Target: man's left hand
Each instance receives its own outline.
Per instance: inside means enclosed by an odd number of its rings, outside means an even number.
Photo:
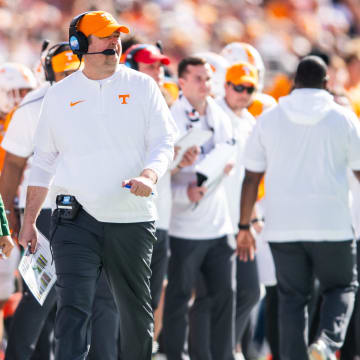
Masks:
[[[148,197],[152,194],[154,185],[153,181],[148,178],[143,176],[140,176],[129,180],[126,180],[122,182],[122,187],[124,187],[127,185],[131,186],[130,187],[130,192],[135,195],[138,196],[144,197]]]
[[[256,244],[255,240],[253,236],[249,230],[240,230],[237,236],[237,256],[238,254],[240,260],[245,262],[249,261],[247,260],[253,261],[254,259],[256,248]]]

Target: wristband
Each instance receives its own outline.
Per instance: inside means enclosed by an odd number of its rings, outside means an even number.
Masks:
[[[6,209],[5,212],[7,215],[11,214],[11,210]]]
[[[239,223],[238,225],[238,229],[241,230],[249,230],[250,228],[250,224],[243,224]]]

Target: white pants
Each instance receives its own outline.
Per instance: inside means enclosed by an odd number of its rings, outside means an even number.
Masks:
[[[7,300],[11,296],[15,289],[15,270],[17,269],[20,259],[20,251],[18,247],[19,246],[15,246],[12,251],[10,256],[6,259],[0,259],[0,300]]]

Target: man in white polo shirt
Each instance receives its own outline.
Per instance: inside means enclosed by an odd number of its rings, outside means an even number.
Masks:
[[[19,230],[18,212],[14,209],[19,186],[19,200],[18,205],[20,213],[23,214],[25,204],[27,184],[35,145],[34,140],[42,102],[50,84],[60,81],[81,67],[78,57],[71,50],[67,41],[53,45],[47,52],[43,61],[43,67],[47,83],[38,89],[31,92],[25,97],[15,112],[1,145],[6,152],[3,171],[0,177],[0,190],[10,211],[9,221],[13,231],[17,234]],[[53,347],[51,334],[53,330],[56,308],[56,293],[53,287],[42,306],[38,302],[28,288],[24,285],[23,295],[13,317],[6,349],[6,359],[19,360],[24,360],[32,358],[48,360],[51,355]],[[95,359],[114,360],[117,356],[118,326],[118,312],[104,274],[102,274],[98,282],[93,309],[92,328],[92,338],[89,359]],[[44,202],[36,224],[37,228],[49,239],[51,216],[51,203],[49,195]]]
[[[201,275],[212,300],[211,313],[211,349],[204,349],[206,358],[234,360],[233,347],[233,314],[235,283],[235,264],[233,231],[224,189],[222,184],[209,190],[204,186],[198,186],[195,165],[211,153],[219,145],[231,141],[231,124],[229,118],[210,96],[212,71],[210,66],[203,58],[190,57],[182,60],[178,67],[178,74],[182,95],[173,105],[171,110],[182,137],[190,128],[211,130],[213,134],[208,142],[203,144],[201,154],[193,158],[194,162],[176,169],[172,178],[173,206],[169,232],[171,256],[169,261],[168,278],[165,300],[163,333],[166,356],[168,360],[186,359],[186,350],[189,303],[197,278]]]
[[[167,169],[173,157],[173,127],[171,115],[158,87],[150,77],[118,65],[121,52],[120,32],[129,32],[127,27],[119,25],[111,15],[102,11],[94,11],[79,15],[72,20],[69,31],[70,46],[77,55],[84,57],[84,69],[75,73],[49,89],[44,99],[37,131],[34,161],[30,176],[23,226],[21,230],[20,241],[25,246],[30,242],[32,251],[36,249],[37,235],[35,221],[56,169],[56,174],[52,188],[59,206],[66,206],[66,211],[59,207],[54,211],[51,242],[56,270],[58,305],[55,327],[56,348],[55,353],[56,360],[85,359],[89,350],[91,312],[97,280],[103,268],[107,276],[120,312],[122,359],[151,359],[153,320],[149,285],[151,253],[155,237],[154,223],[156,212],[152,194],[156,193],[155,184]]]
[[[319,57],[309,56],[299,62],[295,79],[295,90],[288,96],[281,99],[278,105],[260,117],[246,145],[245,154],[246,173],[242,191],[238,243],[239,258],[245,261],[254,257],[255,241],[249,231],[251,212],[256,199],[258,184],[264,172],[266,190],[265,207],[267,216],[263,236],[270,244],[274,259],[279,290],[280,355],[282,360],[327,359],[335,359],[334,353],[342,345],[352,310],[357,286],[355,257],[356,253],[348,201],[347,167],[351,168],[360,181],[360,129],[355,114],[335,103],[331,95],[326,91],[327,67]],[[314,275],[319,279],[322,291],[323,301],[317,339],[307,350],[307,304],[310,298]]]
[[[236,236],[240,210],[240,198],[242,182],[244,177],[243,152],[246,141],[255,124],[255,119],[249,112],[247,108],[252,101],[258,85],[258,70],[250,64],[245,62],[239,62],[229,67],[226,72],[224,88],[225,95],[216,99],[216,101],[228,116],[231,121],[233,137],[236,149],[236,154],[234,158],[234,167],[228,177],[223,180],[230,214]],[[236,282],[237,286],[236,295],[235,342],[240,344],[248,322],[252,308],[256,305],[260,296],[260,287],[256,261],[241,262],[237,258],[236,265]],[[211,299],[208,295],[203,284],[199,284],[197,288],[197,296],[191,311],[191,320],[190,347],[192,352],[202,353],[207,342],[207,326],[210,317]]]

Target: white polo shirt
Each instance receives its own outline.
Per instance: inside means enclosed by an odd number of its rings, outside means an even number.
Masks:
[[[26,194],[30,169],[35,145],[34,141],[36,128],[37,128],[42,101],[50,85],[47,83],[42,87],[27,94],[13,115],[10,123],[1,145],[6,151],[19,157],[29,158],[23,175],[23,179],[19,189],[19,207],[24,209],[26,201]],[[51,208],[49,196],[43,205],[43,208]]]
[[[202,146],[203,152],[193,166],[185,167],[172,177],[172,189],[173,199],[172,214],[169,231],[171,236],[192,240],[206,240],[219,238],[225,235],[232,234],[234,230],[232,226],[224,187],[222,183],[213,189],[208,191],[197,205],[189,200],[187,193],[188,186],[197,180],[195,169],[195,165],[215,148],[217,144],[224,143],[231,140],[231,124],[229,119],[222,109],[217,105],[213,99],[209,97],[207,101],[206,116],[200,116],[197,121],[191,121],[188,115],[193,109],[186,98],[183,96],[172,105],[171,110],[179,130],[179,136],[183,136],[190,128],[213,129],[213,135],[209,141]]]
[[[100,221],[109,222],[137,222],[154,220],[157,216],[153,196],[147,198],[134,196],[128,189],[122,187],[122,181],[139,176],[143,169],[148,168],[154,170],[160,178],[165,172],[173,158],[174,124],[169,110],[157,85],[150,77],[121,65],[111,77],[100,81],[88,79],[82,71],[78,71],[51,87],[45,97],[43,104],[36,136],[36,149],[40,156],[35,156],[33,165],[48,171],[52,166],[43,161],[43,154],[58,154],[59,159],[54,180],[54,194],[65,193],[74,195],[88,213]]]
[[[265,239],[272,242],[299,241],[318,241],[345,240],[353,238],[348,200],[348,184],[346,172],[348,168],[360,170],[360,133],[358,121],[355,114],[335,103],[328,91],[316,89],[300,89],[294,91],[288,96],[281,98],[279,104],[260,116],[246,146],[245,153],[245,168],[254,172],[265,172],[266,195],[265,200],[266,221],[263,233]]]
[[[243,109],[240,116],[234,113],[227,104],[224,98],[220,98],[215,100],[229,117],[232,125],[233,138],[235,142],[236,150],[236,155],[234,161],[234,167],[230,174],[224,180],[224,184],[228,205],[233,226],[235,233],[237,230],[240,217],[240,201],[242,186],[245,170],[244,165],[243,154],[246,141],[250,134],[256,122],[255,118],[251,115],[247,109]]]

